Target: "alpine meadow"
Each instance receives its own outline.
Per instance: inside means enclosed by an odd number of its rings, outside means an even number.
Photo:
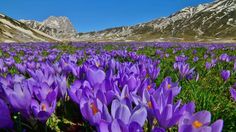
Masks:
[[[78,0],[66,1],[56,0],[48,1],[44,0],[40,1],[20,0],[13,5],[13,1],[1,1],[0,14],[0,131],[7,132],[89,132],[97,131],[102,132],[236,132],[236,0],[194,0],[190,1],[182,0],[170,0],[162,1],[148,0],[144,1],[140,0],[134,1],[117,0],[86,1]],[[164,17],[160,17],[167,14],[160,9],[171,15]],[[159,16],[154,19],[147,19],[155,16]],[[76,24],[82,25],[81,30]],[[81,19],[79,15],[87,16]],[[132,24],[138,21],[141,23]],[[102,19],[105,15],[106,20]]]

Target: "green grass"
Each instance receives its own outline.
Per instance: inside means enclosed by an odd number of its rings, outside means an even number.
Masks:
[[[199,57],[199,61],[195,63],[193,61],[193,57],[192,53],[193,49],[177,52],[175,55],[171,54],[169,58],[162,59],[160,64],[161,72],[157,80],[156,81],[158,86],[162,80],[167,76],[171,76],[173,80],[178,81],[178,72],[173,69],[174,57],[183,53],[189,57],[188,63],[193,67],[195,67],[196,71],[200,74],[200,78],[198,81],[192,80],[191,81],[185,80],[180,80],[180,84],[182,88],[181,92],[177,97],[177,99],[181,99],[184,103],[192,101],[196,103],[196,111],[207,110],[211,112],[212,116],[212,122],[218,119],[224,119],[224,126],[223,131],[232,132],[236,131],[236,102],[233,101],[230,95],[229,89],[236,81],[236,72],[232,70],[233,68],[233,63],[220,62],[213,68],[209,71],[205,69],[205,64],[206,60],[203,59],[204,54],[207,50],[203,48],[197,48],[198,53],[195,55]],[[155,48],[147,47],[138,51],[139,54],[144,54],[148,56],[156,59],[160,59],[159,56],[154,56]],[[224,69],[231,70],[231,75],[230,79],[224,82],[220,76],[220,72]],[[236,53],[235,51],[229,50],[224,51],[222,50],[215,50],[216,58],[223,53],[227,53],[229,55],[235,55]],[[173,49],[167,49],[165,53],[171,53]]]

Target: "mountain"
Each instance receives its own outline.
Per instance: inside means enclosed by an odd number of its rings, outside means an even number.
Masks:
[[[201,4],[196,7],[187,7],[169,16],[170,17],[161,18],[145,23],[138,24],[133,26],[128,26],[113,28],[108,29],[96,32],[80,33],[77,35],[77,39],[81,41],[158,41],[170,41],[174,40],[189,41],[222,40],[222,39],[229,40],[236,40],[236,5],[235,0],[218,0],[211,3],[205,4]]]
[[[23,42],[34,41],[57,41],[61,40],[72,41],[191,41],[230,42],[236,42],[236,0],[216,0],[216,1],[209,3],[199,5],[195,7],[187,7],[169,16],[153,20],[149,22],[143,23],[138,24],[133,26],[126,26],[107,29],[101,31],[82,33],[77,33],[77,32],[70,21],[67,17],[58,17],[52,16],[42,22],[31,20],[22,20],[18,21],[4,15],[0,15],[0,42],[4,42],[19,41]]]
[[[1,14],[0,15],[0,42],[37,42],[48,41],[52,42],[61,41],[57,39],[52,37],[51,36],[44,33],[40,31],[30,28],[23,23],[21,23],[21,22],[11,18],[5,15]]]
[[[19,20],[24,23],[28,26],[32,28],[43,32],[47,34],[60,39],[69,40],[73,39],[76,35],[77,33],[75,29],[70,21],[67,17],[61,16],[60,17],[50,16],[50,17],[42,22],[40,22],[32,20]]]

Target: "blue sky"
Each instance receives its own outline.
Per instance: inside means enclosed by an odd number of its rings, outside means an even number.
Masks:
[[[16,19],[26,19],[42,21],[50,16],[67,16],[71,21],[74,26],[77,30],[79,32],[95,31],[112,27],[137,24],[137,23],[146,22],[160,17],[167,16],[187,6],[195,6],[201,3],[205,3],[215,1],[213,0],[0,0],[0,12],[5,14]]]

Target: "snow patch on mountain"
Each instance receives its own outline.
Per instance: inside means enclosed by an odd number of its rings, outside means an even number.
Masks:
[[[236,20],[230,18],[235,18],[236,6],[235,0],[219,0],[213,2],[199,5],[195,7],[187,7],[167,17],[160,18],[149,22],[138,24],[133,26],[123,27],[118,27],[95,32],[82,33],[76,36],[78,39],[84,41],[102,41],[106,40],[110,41],[115,40],[119,40],[124,41],[128,39],[137,40],[159,39],[162,38],[191,38],[218,38],[222,37],[223,38],[228,37],[235,38],[236,28],[235,29]]]

